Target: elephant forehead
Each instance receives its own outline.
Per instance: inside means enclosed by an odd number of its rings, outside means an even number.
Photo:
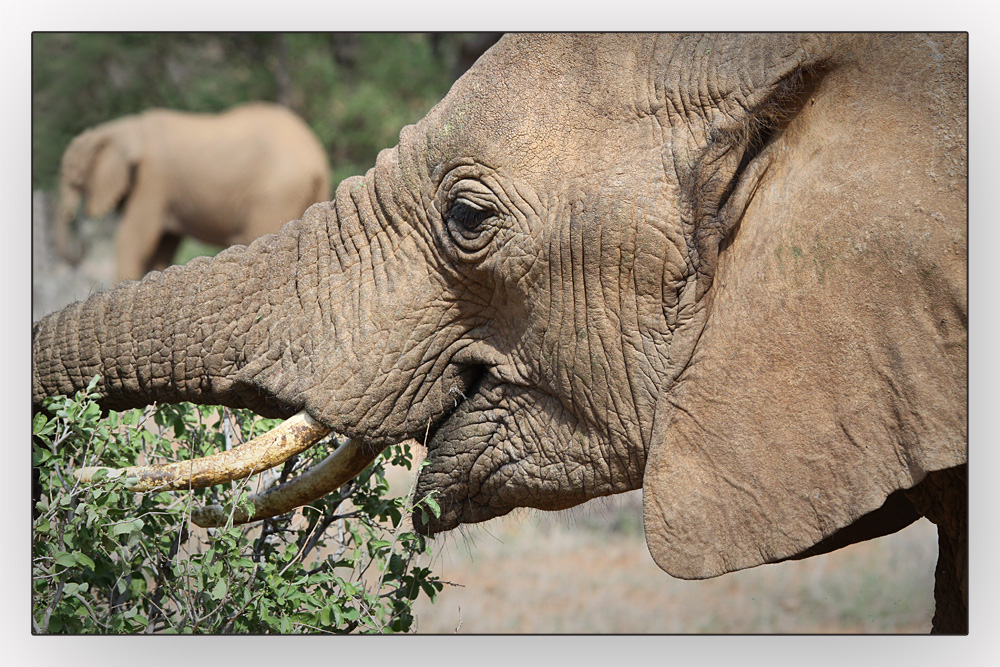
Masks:
[[[563,169],[574,160],[590,162],[586,156],[609,145],[624,149],[637,143],[617,130],[622,124],[649,115],[636,107],[635,100],[646,95],[648,65],[638,65],[648,49],[643,35],[618,36],[616,43],[603,36],[548,35],[544,36],[519,35],[504,41],[484,56],[453,88],[447,97],[418,126],[427,143],[431,171],[440,163],[459,157],[471,157],[496,169],[539,170],[552,163]]]

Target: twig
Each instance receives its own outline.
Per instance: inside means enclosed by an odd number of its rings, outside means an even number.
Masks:
[[[44,632],[47,632],[48,627],[52,613],[62,598],[65,581],[60,581],[55,594],[47,609],[43,616],[42,628]]]
[[[386,558],[375,589],[376,596],[379,596],[379,592],[382,588],[385,575],[386,575],[391,558],[403,527],[404,521],[400,520],[393,532],[393,539],[388,552],[388,557]],[[412,500],[415,492],[416,476],[414,474],[411,484],[402,512],[403,516],[412,509]],[[376,623],[377,627],[380,632],[384,629],[385,625],[378,625],[376,618],[375,620],[370,606],[367,613]],[[413,556],[412,551],[404,567],[404,571],[408,569]],[[397,614],[393,614],[390,618],[390,622],[396,618]],[[398,591],[398,586],[393,592]],[[428,421],[428,433],[430,423]]]
[[[303,549],[302,555],[303,561],[313,548],[314,549],[318,542],[329,526],[333,524],[338,518],[335,514],[325,517],[320,526],[315,530]],[[332,509],[335,511],[336,507]]]
[[[108,623],[102,623],[98,618],[97,614],[88,602],[81,596],[76,597],[87,610],[90,616],[94,623],[101,626],[107,631]]]
[[[226,619],[223,622],[220,633],[225,634],[231,631],[235,624],[235,619],[242,615],[243,612],[251,601],[255,600],[263,594],[263,592],[256,595],[251,596],[236,610]],[[256,577],[259,570],[259,563],[255,563],[253,571],[247,581],[252,582]]]
[[[182,519],[177,536],[172,542],[166,558],[161,558],[159,566],[163,577],[164,584],[160,585],[149,599],[151,604],[155,607],[157,612],[165,624],[167,620],[166,615],[159,603],[166,593],[166,583],[171,582],[175,579],[171,565],[179,549],[181,542],[186,540],[189,535],[186,522]],[[155,615],[151,615],[149,628],[152,627],[157,618]]]

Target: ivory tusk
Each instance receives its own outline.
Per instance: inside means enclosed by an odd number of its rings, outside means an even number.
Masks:
[[[238,507],[233,509],[233,524],[239,524],[267,518],[285,513],[314,501],[335,490],[361,473],[378,455],[379,451],[367,451],[360,440],[351,439],[339,447],[322,461],[301,475],[283,484],[254,495],[250,499],[254,506],[252,514],[248,515]],[[193,509],[191,517],[193,522],[200,527],[216,527],[225,525],[228,517],[222,506],[217,504]]]
[[[89,483],[99,469],[109,470],[109,476],[137,478],[136,484],[128,488],[133,491],[142,492],[153,490],[199,489],[240,479],[276,466],[308,448],[328,434],[330,430],[316,421],[303,410],[268,432],[237,447],[206,457],[151,466],[137,466],[118,469],[95,467],[82,468],[74,472],[74,477],[82,483]]]

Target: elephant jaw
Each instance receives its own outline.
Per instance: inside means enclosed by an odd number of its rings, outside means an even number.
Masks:
[[[426,440],[426,455],[417,476],[414,498],[415,508],[427,497],[432,497],[440,509],[440,515],[436,517],[427,512],[414,512],[412,517],[415,530],[420,533],[431,535],[451,530],[462,524],[482,522],[508,513],[513,507],[502,498],[509,474],[514,474],[524,462],[523,455],[506,435],[513,410],[511,397],[523,388],[505,381],[484,369],[476,381],[465,390],[453,409],[429,429]]]

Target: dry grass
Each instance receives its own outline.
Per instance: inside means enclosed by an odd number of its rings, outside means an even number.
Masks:
[[[705,581],[678,581],[659,571],[646,550],[641,527],[641,500],[637,493],[559,513],[527,512],[436,539],[433,568],[441,577],[462,587],[447,586],[434,604],[421,599],[416,606],[419,633],[803,633],[928,633],[933,609],[933,573],[937,552],[935,527],[923,519],[900,533],[811,559],[760,567]]]

